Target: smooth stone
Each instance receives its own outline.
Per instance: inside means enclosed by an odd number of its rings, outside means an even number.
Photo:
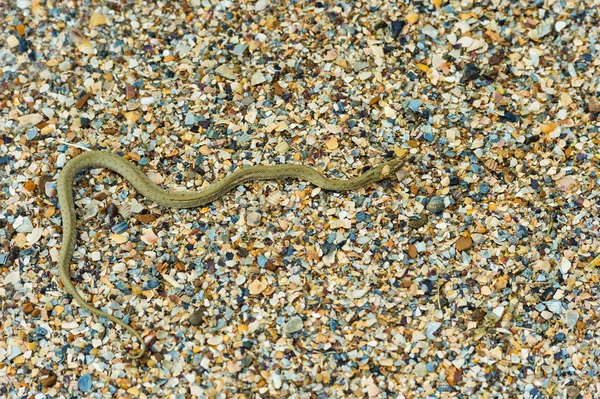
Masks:
[[[257,212],[250,212],[247,217],[246,220],[246,224],[249,226],[257,226],[260,224],[261,218],[261,214]]]
[[[285,333],[293,333],[299,331],[303,328],[303,319],[298,316],[294,316],[286,323],[283,329]]]
[[[92,388],[92,380],[91,375],[87,374],[83,374],[78,380],[78,384],[77,385],[79,390],[83,392],[87,392],[88,391]]]
[[[206,308],[202,307],[193,312],[188,319],[191,325],[196,326],[200,325],[203,323],[203,319],[206,312]]]

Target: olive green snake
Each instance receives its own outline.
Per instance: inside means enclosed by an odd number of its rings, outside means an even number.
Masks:
[[[73,186],[77,174],[84,169],[106,168],[116,172],[131,183],[138,193],[162,206],[172,208],[194,208],[217,200],[236,187],[250,181],[292,178],[305,180],[323,189],[331,191],[344,191],[357,189],[366,185],[380,181],[394,174],[404,163],[403,157],[397,157],[369,170],[357,177],[345,180],[329,179],[316,170],[308,166],[292,164],[266,165],[257,165],[237,169],[232,173],[221,180],[199,191],[171,191],[160,187],[151,181],[142,170],[124,158],[112,153],[100,151],[89,151],[73,158],[66,164],[60,173],[58,184],[58,196],[62,219],[62,244],[58,260],[59,279],[67,293],[84,309],[97,316],[105,318],[123,327],[139,341],[140,347],[139,351],[130,354],[130,358],[140,358],[146,352],[146,344],[140,333],[121,319],[96,308],[82,298],[71,280],[70,271],[70,264],[76,243],[76,217],[73,194]]]

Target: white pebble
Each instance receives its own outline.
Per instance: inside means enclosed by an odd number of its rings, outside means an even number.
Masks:
[[[285,333],[293,333],[298,331],[302,329],[303,327],[303,320],[298,316],[294,316],[286,323],[283,329]]]
[[[257,226],[259,225],[261,220],[261,216],[259,213],[255,212],[250,212],[247,217],[246,220],[246,224],[249,226]]]
[[[571,327],[575,326],[579,318],[579,315],[577,311],[571,310],[567,310],[565,313],[565,321],[568,326]]]
[[[121,273],[125,271],[126,270],[126,266],[125,263],[121,262],[119,262],[113,266],[113,271],[116,273]]]
[[[415,244],[415,248],[416,248],[418,253],[422,253],[426,251],[426,244],[423,242],[419,242]]]
[[[235,80],[236,76],[233,72],[228,66],[224,65],[219,65],[215,70],[215,71],[218,75],[230,80]]]
[[[30,7],[31,3],[31,1],[29,0],[17,0],[16,4],[18,8],[22,9],[26,9]]]
[[[251,78],[251,85],[257,85],[265,82],[266,80],[266,79],[262,72],[258,71],[260,72],[256,72]]]
[[[20,275],[19,271],[14,271],[16,272],[9,273],[4,279],[3,284],[5,285],[10,284],[8,283],[14,284],[18,283],[20,280]]]
[[[55,164],[57,168],[63,168],[66,162],[66,156],[64,153],[60,153],[58,156]]]
[[[222,336],[215,336],[217,337],[212,337],[207,340],[207,343],[210,345],[215,346],[221,344],[223,340]]]
[[[32,114],[24,115],[18,118],[19,122],[23,125],[36,125],[41,122],[44,118],[41,114],[34,113],[36,114]]]
[[[13,228],[14,228],[16,232],[23,233],[29,233],[33,231],[33,226],[29,218],[27,217],[18,216],[13,224]]]
[[[255,5],[254,9],[256,10],[254,11],[261,11],[266,9],[268,5],[267,1],[261,0],[259,0]]]
[[[27,235],[27,242],[30,244],[34,244],[38,242],[42,235],[43,229],[43,228],[38,227],[33,229],[31,233]]]
[[[563,257],[561,261],[560,267],[560,271],[564,274],[568,273],[572,265],[570,261],[565,257]]]
[[[427,25],[423,28],[422,33],[424,34],[431,37],[431,38],[436,39],[439,34],[438,30],[434,27],[431,25]]]
[[[71,322],[66,322],[61,324],[61,327],[66,330],[73,329],[77,328],[79,325],[77,322],[73,321]]]
[[[556,31],[559,32],[563,30],[567,25],[567,22],[561,20],[561,21],[556,22],[555,27]]]
[[[435,339],[434,333],[440,328],[441,324],[440,322],[428,322],[426,325],[425,330],[425,334],[429,340],[431,340]]]
[[[280,389],[282,386],[282,381],[281,376],[277,373],[273,373],[272,376],[273,387],[276,389]]]
[[[154,103],[155,101],[154,97],[150,96],[151,97],[144,97],[140,99],[140,103],[143,105],[148,105]]]

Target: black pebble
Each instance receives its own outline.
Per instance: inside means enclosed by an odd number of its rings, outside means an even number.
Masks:
[[[473,63],[470,63],[465,66],[463,73],[464,73],[464,78],[471,81],[478,79],[480,75],[480,71],[478,67]]]
[[[391,34],[392,38],[397,39],[405,25],[406,25],[406,22],[396,20],[391,23]]]
[[[28,43],[26,39],[20,37],[18,45],[18,50],[19,54],[23,54],[23,53],[27,52],[28,48]]]
[[[107,210],[107,214],[112,218],[116,217],[118,214],[118,208],[112,203],[108,205]]]

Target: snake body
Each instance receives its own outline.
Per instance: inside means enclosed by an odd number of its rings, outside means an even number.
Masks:
[[[140,358],[146,350],[145,341],[137,331],[124,321],[93,306],[82,298],[71,280],[70,271],[70,263],[76,243],[76,216],[73,195],[73,185],[77,174],[82,170],[102,167],[114,171],[130,182],[140,194],[165,207],[174,208],[193,208],[215,201],[237,186],[250,181],[295,178],[305,180],[326,190],[335,191],[353,190],[381,180],[395,173],[404,162],[401,158],[395,158],[369,170],[356,178],[344,180],[329,179],[311,167],[292,164],[270,165],[258,165],[238,169],[223,179],[198,192],[194,191],[171,191],[161,188],[150,180],[143,171],[126,159],[111,153],[99,151],[88,151],[70,160],[61,171],[58,183],[58,194],[63,226],[63,234],[62,245],[58,260],[59,278],[66,292],[83,308],[96,316],[103,317],[123,327],[139,341],[140,350],[129,355],[133,358]]]

